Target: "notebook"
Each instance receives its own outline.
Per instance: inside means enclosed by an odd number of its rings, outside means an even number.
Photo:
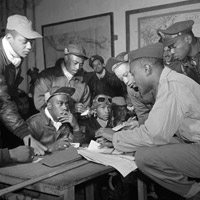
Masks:
[[[49,167],[56,167],[62,164],[66,163],[70,163],[78,160],[82,158],[81,155],[78,154],[77,149],[72,146],[64,150],[54,152],[50,155],[45,156],[40,162],[45,165]]]

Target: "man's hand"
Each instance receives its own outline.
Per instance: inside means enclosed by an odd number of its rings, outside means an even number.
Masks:
[[[96,143],[97,141],[100,145],[99,148],[104,148],[105,147],[109,148],[113,148],[113,146],[112,142],[111,142],[104,138],[97,138]]]
[[[100,129],[96,131],[95,136],[95,137],[99,138],[97,137],[102,137],[108,140],[108,141],[112,141],[113,137],[113,135],[115,132],[110,128],[100,128]]]
[[[35,156],[36,155],[44,155],[45,153],[46,150],[47,152],[47,147],[46,147],[39,142],[35,139],[31,136],[33,135],[30,135],[26,136],[23,138],[24,144],[28,146],[29,145],[28,142],[29,138],[31,138],[31,147],[35,148],[34,149]]]
[[[49,145],[49,149],[50,151],[61,150],[66,148],[70,146],[70,144],[68,140],[67,136],[63,136],[65,137],[59,139],[55,142],[53,144]]]
[[[64,114],[60,115],[58,119],[62,124],[65,123],[69,123],[73,128],[74,130],[74,128],[79,130],[78,122],[77,121],[73,114],[71,112],[67,112]]]
[[[78,113],[82,113],[86,110],[86,106],[84,104],[80,103],[76,103],[75,106],[75,112]]]
[[[27,146],[23,145],[25,146],[18,146],[17,148],[11,149],[9,151],[11,159],[15,162],[19,162],[21,163],[28,162],[32,162],[32,161],[34,157],[34,149],[31,147]]]

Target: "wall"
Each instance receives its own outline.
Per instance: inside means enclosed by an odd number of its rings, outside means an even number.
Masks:
[[[132,10],[159,5],[178,2],[182,1],[184,0],[34,0],[35,4],[35,29],[41,33],[41,26],[47,24],[79,18],[100,14],[110,12],[114,12],[114,34],[118,36],[118,40],[116,40],[114,45],[115,47],[115,55],[121,52],[126,50],[126,46],[125,13],[128,10]],[[36,42],[36,65],[40,70],[44,69],[43,49],[42,40],[39,38]]]

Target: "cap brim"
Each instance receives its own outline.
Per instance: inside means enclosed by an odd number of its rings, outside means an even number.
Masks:
[[[73,53],[69,52],[65,53],[65,55],[67,55],[72,54],[78,57],[80,57],[86,60],[88,59],[88,57],[84,55],[80,54]]]
[[[16,31],[19,33],[23,36],[28,39],[31,39],[42,38],[42,34],[41,36],[38,32],[34,31],[20,31],[22,32]]]
[[[175,38],[168,39],[170,38],[163,40],[163,42],[162,42],[164,47],[170,46],[174,44],[180,37],[181,36],[178,36]]]
[[[74,94],[75,90],[75,88],[67,87],[63,87],[59,89],[54,93],[57,94],[64,94],[72,96]]]
[[[48,102],[53,96],[58,95],[65,95],[72,96],[75,92],[75,88],[67,87],[64,87],[60,88],[57,90],[52,93],[54,94],[50,94],[50,92],[45,93],[45,97],[44,95],[45,99],[45,102]]]
[[[113,58],[111,57],[107,62],[105,67],[107,70],[109,72],[113,74],[115,73],[112,71],[112,68],[115,64],[122,63],[124,62],[115,58]]]

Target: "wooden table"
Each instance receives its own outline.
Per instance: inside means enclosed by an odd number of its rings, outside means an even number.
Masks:
[[[75,162],[68,164],[64,164],[58,167],[51,168],[41,164],[42,163],[35,163],[21,164],[5,167],[0,169],[0,183],[11,185],[19,184],[20,182],[42,176],[45,174],[50,173],[57,170],[71,166],[72,169],[70,170],[46,179],[26,187],[25,188],[36,192],[45,193],[49,195],[54,195],[60,198],[57,199],[74,200],[75,198],[75,186],[84,182],[85,183],[86,199],[90,200],[94,200],[94,195],[93,184],[92,179],[105,174],[109,172],[114,171],[114,168],[91,162],[86,161],[84,158]]]

